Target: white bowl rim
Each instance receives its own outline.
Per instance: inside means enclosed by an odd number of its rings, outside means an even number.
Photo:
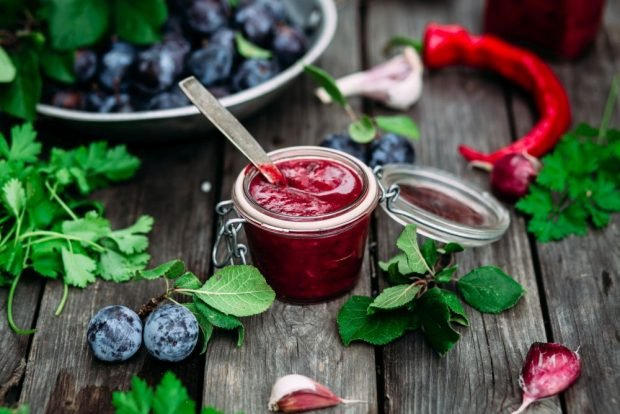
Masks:
[[[321,9],[323,17],[322,31],[314,44],[306,54],[297,62],[271,79],[255,87],[221,98],[222,105],[229,108],[251,101],[277,89],[298,76],[303,70],[304,66],[315,62],[328,47],[335,33],[337,25],[337,10],[334,0],[316,0]],[[184,117],[196,115],[200,112],[195,106],[186,106],[178,108],[161,110],[141,111],[126,113],[107,113],[103,114],[85,111],[71,110],[56,107],[46,104],[37,104],[37,111],[45,116],[70,120],[92,122],[115,122],[138,121]]]

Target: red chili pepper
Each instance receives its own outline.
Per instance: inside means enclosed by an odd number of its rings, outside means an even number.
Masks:
[[[571,110],[567,95],[563,87],[548,65],[533,53],[509,44],[491,35],[473,36],[460,26],[431,24],[426,28],[423,44],[423,61],[430,70],[450,66],[461,65],[493,71],[512,81],[533,95],[539,112],[540,118],[530,132],[511,144],[490,154],[485,154],[467,146],[461,145],[458,150],[467,160],[493,163],[507,154],[524,152],[537,157],[542,156],[552,148],[569,126],[571,121]]]

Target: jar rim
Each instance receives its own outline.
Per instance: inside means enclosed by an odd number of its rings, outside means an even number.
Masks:
[[[234,184],[232,194],[232,200],[240,215],[250,222],[257,225],[270,228],[275,231],[288,232],[313,232],[329,230],[343,226],[355,221],[375,208],[379,199],[379,192],[375,177],[369,168],[356,158],[341,151],[323,147],[313,146],[293,146],[273,151],[268,154],[275,161],[283,161],[292,159],[309,158],[326,159],[343,164],[348,167],[352,168],[354,173],[359,174],[362,182],[362,193],[350,204],[336,211],[316,216],[293,216],[269,211],[254,201],[248,194],[249,181],[256,175],[257,169],[251,164],[247,165],[239,174]]]

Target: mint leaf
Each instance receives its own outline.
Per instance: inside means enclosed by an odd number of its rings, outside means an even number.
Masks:
[[[235,40],[237,49],[240,55],[247,59],[257,59],[261,58],[263,59],[267,59],[271,58],[272,54],[270,50],[263,49],[247,40],[243,36],[240,32],[235,32]]]
[[[172,372],[168,371],[164,375],[160,383],[156,388],[153,400],[152,409],[154,414],[195,414],[195,403],[190,399],[186,389],[183,385]]]
[[[150,280],[157,279],[161,277],[164,277],[168,279],[175,279],[181,276],[185,273],[185,265],[182,261],[177,259],[162,264],[152,269],[142,271],[136,276],[136,280]]]
[[[49,17],[49,30],[53,48],[60,50],[70,50],[97,43],[107,31],[109,26],[110,4],[109,0],[50,0]],[[130,1],[122,1],[119,3],[130,3]]]
[[[403,335],[408,325],[408,314],[396,311],[376,313],[372,315],[368,315],[367,310],[372,302],[372,298],[361,296],[353,296],[343,305],[338,314],[337,320],[340,336],[344,345],[347,346],[353,341],[358,340],[364,341],[374,345],[384,345],[398,338]]]
[[[407,224],[397,240],[397,247],[404,252],[407,257],[408,266],[412,273],[417,273],[424,274],[430,271],[417,243],[416,226],[412,224]]]
[[[458,265],[454,265],[442,269],[441,271],[436,274],[434,278],[437,283],[447,283],[451,282],[458,267]]]
[[[409,116],[403,115],[398,115],[394,116],[377,116],[374,118],[378,128],[413,140],[419,139],[420,134],[417,126]]]
[[[115,2],[114,17],[115,31],[121,38],[129,42],[137,44],[149,44],[158,41],[161,37],[161,27],[167,18],[168,12],[165,0],[123,0]]]
[[[151,410],[154,393],[145,381],[136,376],[134,376],[131,381],[132,389],[126,392],[116,391],[112,393],[112,405],[114,406],[116,414],[149,414]]]
[[[255,267],[247,265],[236,265],[223,268],[216,272],[195,294],[198,298],[214,308],[226,314],[240,317],[249,316],[261,313],[268,309],[275,299],[275,293],[267,283],[259,271]]]
[[[331,77],[328,73],[317,67],[313,65],[304,65],[304,71],[312,77],[327,93],[333,101],[344,107],[348,106],[346,99],[342,93],[339,89],[334,78]]]
[[[71,51],[65,52],[59,52],[49,48],[45,48],[40,56],[40,60],[42,68],[46,76],[57,81],[67,83],[75,83],[75,76],[73,66],[74,62],[75,52]]]
[[[63,247],[61,251],[62,260],[65,271],[64,281],[69,285],[83,288],[95,281],[95,272],[97,267],[96,262],[86,255],[72,252]]]
[[[348,132],[352,140],[358,143],[362,143],[362,144],[371,142],[376,136],[377,132],[372,120],[369,116],[363,114],[358,120],[353,122],[349,125]]]
[[[426,339],[433,349],[443,356],[453,347],[460,338],[459,333],[454,330],[451,325],[452,314],[442,295],[436,292],[431,289],[419,299],[416,305],[416,311],[419,315],[421,328],[424,333]]]
[[[16,69],[10,57],[2,46],[0,46],[0,83],[6,83],[11,82],[14,80],[16,73]]]
[[[368,314],[373,313],[377,309],[393,309],[402,307],[413,301],[420,290],[420,286],[412,284],[407,285],[399,285],[387,288],[382,291],[368,307]]]
[[[40,99],[42,88],[42,81],[39,70],[39,65],[38,56],[35,50],[22,46],[17,52],[12,53],[12,60],[16,70],[16,74],[12,82],[0,84],[0,109],[5,112],[18,118],[22,118],[31,121],[35,119],[36,115],[36,105]]]
[[[516,305],[525,292],[522,286],[512,278],[498,268],[493,266],[484,266],[473,270],[458,280],[457,286],[465,301],[470,305],[480,311],[486,313],[499,313],[511,308]]]

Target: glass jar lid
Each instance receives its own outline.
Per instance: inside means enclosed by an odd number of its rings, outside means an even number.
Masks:
[[[399,187],[399,196],[391,202],[382,202],[381,206],[391,218],[403,225],[412,223],[416,225],[418,233],[441,242],[456,242],[468,246],[480,246],[496,241],[505,233],[510,223],[510,214],[495,197],[458,177],[447,172],[430,167],[405,164],[384,165],[380,179],[383,188],[388,189],[395,184]]]

